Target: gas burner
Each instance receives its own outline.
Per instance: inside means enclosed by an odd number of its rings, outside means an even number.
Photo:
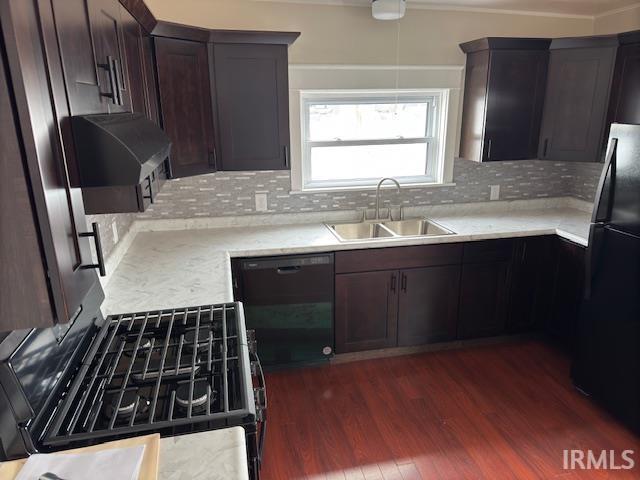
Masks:
[[[150,404],[149,400],[142,396],[139,398],[137,410],[136,409],[136,404],[137,394],[133,391],[124,391],[120,405],[117,409],[116,414],[116,418],[130,418],[133,414],[134,410],[136,410],[136,416],[139,417],[143,416],[147,413]],[[106,415],[110,418],[112,417],[120,396],[119,393],[115,393],[111,398],[111,402],[107,406],[105,410]]]
[[[208,385],[204,382],[197,382],[193,384],[192,409],[205,409],[202,407],[206,407]],[[178,406],[186,410],[189,406],[189,397],[190,383],[184,383],[176,389],[176,402]],[[210,402],[213,402],[216,396],[217,392],[211,389]]]
[[[131,377],[134,381],[139,382],[158,379],[160,369],[161,359],[157,352],[152,352],[145,374],[145,366],[147,359],[146,355],[138,357],[134,363]],[[194,369],[192,369],[193,359],[193,354],[184,354],[181,358],[179,367],[176,370],[175,357],[166,357],[162,377],[164,378],[179,377],[191,374],[192,370],[195,370],[195,376],[200,372],[200,365],[197,365],[199,358],[195,357],[196,364]]]
[[[207,327],[201,327],[199,330],[197,351],[206,350],[208,347],[209,338],[211,329]],[[184,346],[191,351],[193,351],[196,329],[187,331],[184,335]]]
[[[120,340],[126,342],[124,347],[123,354],[127,356],[127,357],[131,357],[135,348],[136,339],[127,341],[127,336],[122,335]],[[150,348],[152,344],[151,339],[147,337],[142,337],[138,349],[138,354],[142,353],[146,351]]]

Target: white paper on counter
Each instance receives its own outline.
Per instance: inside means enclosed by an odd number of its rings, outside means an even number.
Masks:
[[[52,473],[64,480],[112,480],[116,479],[129,480],[137,480],[144,455],[145,444],[133,447],[110,449],[97,452],[82,454],[63,454],[59,453],[45,454],[35,454],[30,456],[15,480],[38,480],[40,476],[48,472]]]

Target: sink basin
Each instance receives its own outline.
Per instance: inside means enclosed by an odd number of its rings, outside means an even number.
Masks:
[[[326,225],[331,231],[341,242],[383,239],[388,239],[408,237],[433,236],[450,235],[455,233],[428,219],[422,218],[409,219],[396,221],[367,221],[355,223],[339,223]]]
[[[371,239],[380,238],[390,238],[395,237],[393,233],[378,223],[362,222],[356,223],[334,224],[328,226],[340,241],[350,241]]]
[[[381,224],[399,236],[428,236],[449,235],[454,233],[430,220],[421,218],[396,221],[390,221],[384,222]]]

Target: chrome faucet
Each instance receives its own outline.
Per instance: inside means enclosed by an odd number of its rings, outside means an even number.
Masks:
[[[375,220],[380,220],[380,196],[382,184],[386,181],[390,181],[395,183],[397,193],[400,193],[401,188],[399,182],[393,178],[384,177],[380,180],[377,186],[376,191],[376,203]],[[389,207],[389,213],[392,211]]]

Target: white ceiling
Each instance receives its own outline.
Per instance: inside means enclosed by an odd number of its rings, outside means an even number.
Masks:
[[[408,0],[409,8],[459,9],[466,10],[488,10],[519,11],[535,13],[546,13],[566,15],[597,16],[640,4],[639,0]],[[372,0],[258,0],[262,1],[280,1],[298,3],[344,5],[354,5],[369,6]]]

